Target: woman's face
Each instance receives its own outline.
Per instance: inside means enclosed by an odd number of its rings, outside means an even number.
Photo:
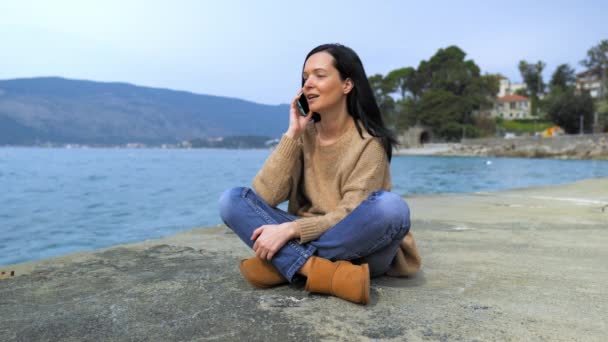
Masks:
[[[332,108],[340,104],[352,88],[352,82],[349,78],[343,81],[340,77],[339,71],[334,66],[334,59],[332,55],[324,51],[313,54],[309,57],[305,63],[304,70],[302,76],[304,80],[304,87],[303,91],[307,99],[311,111],[321,113],[325,110]]]

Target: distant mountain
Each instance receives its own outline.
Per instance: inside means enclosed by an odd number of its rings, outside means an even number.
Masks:
[[[199,138],[235,136],[259,136],[278,137],[286,130],[288,123],[288,105],[265,105],[232,98],[204,95],[181,91],[143,87],[122,83],[109,83],[67,79],[56,77],[0,80],[0,145],[46,143],[121,144],[131,142],[154,143],[172,143]]]

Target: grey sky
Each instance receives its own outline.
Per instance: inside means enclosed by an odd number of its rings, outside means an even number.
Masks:
[[[417,66],[422,59],[428,59],[440,48],[458,44],[486,73],[501,73],[515,81],[521,81],[516,65],[522,58],[532,62],[542,60],[547,63],[546,80],[558,64],[568,63],[580,71],[579,61],[584,58],[588,49],[603,39],[608,39],[608,1],[467,1],[332,1],[328,0],[286,1],[200,1],[178,0],[172,1],[136,0],[73,1],[61,0],[49,1],[3,0],[0,5],[0,79],[43,76],[54,76],[101,81],[115,81],[239,98],[267,104],[287,103],[297,91],[303,59],[308,51],[321,43],[340,42],[353,48],[360,56],[369,75],[407,66]]]

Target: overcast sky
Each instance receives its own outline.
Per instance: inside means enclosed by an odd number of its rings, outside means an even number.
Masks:
[[[215,95],[234,97],[267,104],[287,103],[299,89],[299,79],[304,56],[314,47],[325,42],[340,42],[353,48],[360,56],[368,74],[385,73],[400,67],[418,65],[421,60],[428,59],[440,48],[457,45],[487,73],[501,73],[515,81],[520,81],[517,65],[522,58],[534,63],[539,60],[547,62],[546,80],[558,64],[567,63],[581,71],[580,60],[584,58],[588,49],[603,39],[608,39],[608,0],[550,1],[380,1],[349,1],[309,0],[304,1],[156,0],[51,1],[1,0],[0,8],[0,79],[46,76],[53,76],[100,81],[115,81]]]

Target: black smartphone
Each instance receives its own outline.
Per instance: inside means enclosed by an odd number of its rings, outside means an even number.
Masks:
[[[307,101],[306,96],[302,93],[297,102],[298,106],[300,110],[300,114],[303,116],[305,116],[308,114],[309,110],[308,102]]]

